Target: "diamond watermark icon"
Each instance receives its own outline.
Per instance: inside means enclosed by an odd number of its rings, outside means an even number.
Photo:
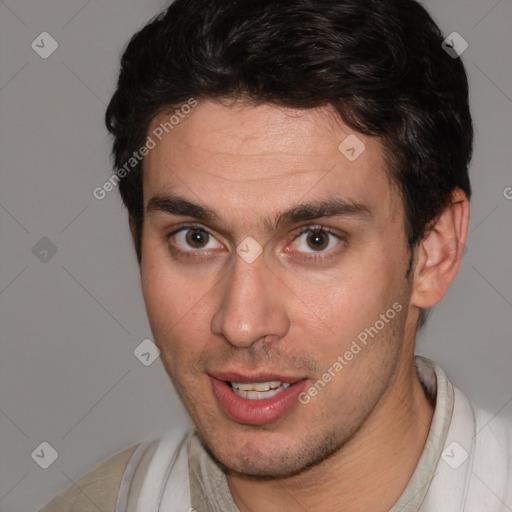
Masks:
[[[447,446],[443,451],[441,456],[444,461],[453,469],[457,469],[466,461],[468,457],[468,453],[458,442],[454,441]]]
[[[442,48],[454,59],[459,58],[467,49],[469,45],[467,41],[457,32],[452,32],[442,43]]]
[[[249,264],[253,262],[262,254],[263,250],[260,244],[256,240],[251,237],[246,237],[242,242],[236,249],[237,254],[247,263]]]
[[[57,49],[59,45],[57,41],[47,32],[42,32],[32,41],[31,46],[32,48],[41,58],[46,59],[50,57]]]
[[[137,346],[133,352],[135,356],[142,364],[146,366],[150,366],[160,355],[160,351],[153,341],[149,339],[145,339]]]
[[[338,146],[339,151],[350,161],[355,161],[365,150],[365,145],[356,135],[352,134],[344,139]]]
[[[41,468],[46,469],[52,465],[56,461],[58,457],[58,452],[47,442],[43,442],[32,452],[31,457]]]
[[[47,263],[57,252],[57,247],[51,240],[46,237],[42,237],[32,248],[32,253],[43,263]]]

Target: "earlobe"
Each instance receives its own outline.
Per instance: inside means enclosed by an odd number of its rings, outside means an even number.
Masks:
[[[416,249],[416,263],[414,271],[413,286],[411,297],[411,305],[424,309],[432,306],[439,302],[446,293],[449,287],[455,278],[461,263],[466,242],[469,219],[469,202],[464,192],[458,188],[453,191],[450,203],[446,207],[433,224],[425,237]]]

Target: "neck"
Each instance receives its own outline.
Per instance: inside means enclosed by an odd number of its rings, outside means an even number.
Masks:
[[[367,509],[375,511],[388,511],[403,492],[419,460],[427,438],[433,414],[433,406],[425,395],[416,373],[411,354],[375,409],[357,433],[337,452],[328,459],[298,475],[290,478],[272,481],[264,481],[249,479],[233,474],[228,474],[227,478],[231,493],[241,512],[274,512],[299,508],[313,512],[329,510],[339,510],[342,503],[344,512],[353,512]]]

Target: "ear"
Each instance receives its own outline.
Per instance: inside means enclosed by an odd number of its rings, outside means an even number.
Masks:
[[[410,305],[424,309],[428,308],[439,302],[446,293],[457,273],[464,253],[467,236],[469,219],[469,202],[464,192],[456,187],[452,193],[450,202],[436,220],[421,243],[416,249],[416,258],[417,262],[414,269],[413,286]]]

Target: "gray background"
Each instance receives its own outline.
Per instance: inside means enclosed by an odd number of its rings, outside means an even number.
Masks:
[[[0,42],[1,162],[0,217],[2,241],[0,259],[1,352],[0,357],[0,511],[11,512],[35,510],[111,454],[187,420],[159,360],[146,367],[132,353],[142,340],[151,337],[139,288],[138,270],[124,212],[116,190],[99,202],[91,193],[110,176],[110,140],[103,125],[104,109],[114,88],[120,52],[130,36],[165,5],[164,0],[0,0]],[[417,351],[439,362],[454,383],[479,404],[500,415],[512,413],[512,332],[512,202],[503,192],[512,185],[512,87],[510,57],[512,46],[512,0],[438,0],[425,3],[446,35],[457,30],[470,44],[463,57],[470,78],[472,106],[476,129],[476,149],[471,173],[474,190],[467,252],[458,277],[441,305],[435,308],[424,333],[419,336]],[[48,59],[42,59],[30,46],[41,32],[48,31],[60,46]],[[40,468],[30,455],[45,440],[58,452],[58,459],[47,469]],[[45,236],[58,248],[40,261],[46,242],[38,242]]]

